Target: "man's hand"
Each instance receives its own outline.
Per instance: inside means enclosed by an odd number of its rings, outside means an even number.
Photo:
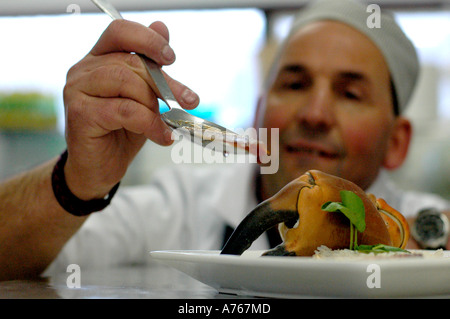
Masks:
[[[124,20],[116,20],[109,25],[89,54],[69,70],[64,95],[66,118],[66,137],[69,155],[65,168],[65,173],[68,186],[75,195],[84,200],[103,197],[124,175],[130,163],[147,139],[162,145],[171,145],[171,129],[161,120],[155,87],[144,65],[138,56],[129,52],[135,52],[145,55],[160,65],[168,65],[174,62],[175,55],[169,44],[169,35],[167,27],[162,22],[155,22],[148,28],[137,23]],[[165,75],[169,85],[181,106],[188,109],[196,107],[199,102],[198,96],[184,85]]]

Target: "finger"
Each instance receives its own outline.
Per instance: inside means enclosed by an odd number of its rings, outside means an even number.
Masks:
[[[105,97],[119,97],[132,99],[148,108],[154,112],[159,113],[158,103],[155,94],[148,85],[142,76],[123,64],[116,64],[112,65],[102,65],[90,71],[85,73],[83,78],[78,80],[80,84],[80,91],[90,96]]]
[[[90,53],[94,55],[100,55],[113,52],[134,52],[146,55],[149,58],[161,65],[167,65],[173,63],[175,60],[175,55],[167,40],[164,36],[152,29],[135,22],[124,20],[114,20],[103,33],[98,41]],[[157,29],[162,27],[157,24]]]
[[[131,99],[121,98],[103,98],[84,96],[82,104],[77,107],[69,108],[67,117],[69,125],[72,127],[78,123],[83,122],[83,126],[90,128],[90,137],[102,137],[111,132],[123,129],[135,134],[142,135],[156,143],[164,146],[172,144],[171,136],[173,131],[164,123],[159,114],[153,112],[145,106]]]
[[[169,41],[169,31],[167,27],[164,23],[160,21],[155,21],[157,22],[154,22],[148,27],[158,33],[165,38],[168,43]]]
[[[106,64],[128,67],[142,78],[154,92],[158,92],[154,82],[151,77],[140,58],[136,54],[122,53],[112,53],[103,56],[102,60],[98,59],[97,64],[99,68]],[[200,99],[198,95],[187,86],[169,76],[166,72],[162,71],[163,74],[176,99],[183,108],[192,109],[198,106]],[[143,87],[132,87],[135,85],[130,83],[126,86],[120,87],[123,91],[129,88],[132,90],[143,90]],[[117,76],[126,77],[126,71],[120,72],[118,69],[116,75],[112,69],[111,72],[111,76]],[[121,80],[119,79],[118,84],[127,80],[125,79]],[[140,103],[146,104],[145,100]]]
[[[154,83],[139,57],[134,54],[120,52],[118,53],[112,53],[96,57],[88,56],[69,70],[67,80],[80,86],[80,90],[89,95],[104,97],[113,97],[118,96],[131,98],[147,106],[156,111],[157,107]],[[165,78],[179,103],[183,108],[192,109],[196,107],[199,103],[199,99],[198,95],[186,86],[172,78],[163,71]]]
[[[135,55],[124,52],[115,52],[97,56],[101,51],[97,50],[98,48],[107,49],[101,44],[101,40],[99,40],[95,47],[88,56],[87,56],[70,70],[80,69],[84,68],[84,71],[88,71],[96,67],[108,64],[120,64],[124,63],[127,65],[143,78],[154,91],[157,91],[151,78],[140,59]],[[192,109],[198,105],[200,100],[197,94],[184,85],[165,74],[166,79],[173,92],[175,97],[183,108]],[[168,31],[165,25],[160,22],[155,22],[150,26],[162,34],[160,37],[168,37]],[[137,23],[137,27],[141,30],[142,26]],[[102,35],[101,39],[103,39],[107,36]],[[145,104],[148,102],[142,101],[139,102]]]
[[[167,82],[173,93],[175,97],[179,103],[181,107],[188,109],[193,109],[199,105],[200,99],[198,95],[188,87],[176,80],[172,78],[164,72],[163,72]]]
[[[108,100],[102,110],[102,123],[106,129],[111,130],[125,129],[126,130],[137,134],[141,134],[161,145],[169,145],[171,142],[171,135],[172,131],[163,121],[159,115],[151,111],[141,104],[129,99],[120,99],[117,98]]]

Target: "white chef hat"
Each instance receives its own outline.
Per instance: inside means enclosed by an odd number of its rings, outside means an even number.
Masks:
[[[417,81],[419,70],[419,63],[415,47],[402,30],[394,19],[393,15],[385,11],[381,12],[379,21],[379,25],[372,25],[377,20],[372,20],[374,11],[372,12],[368,4],[363,4],[355,0],[318,0],[311,3],[297,15],[292,25],[288,38],[300,28],[312,22],[323,20],[331,20],[344,23],[356,29],[368,37],[379,49],[384,57],[389,69],[396,96],[399,113],[403,113],[407,106]]]

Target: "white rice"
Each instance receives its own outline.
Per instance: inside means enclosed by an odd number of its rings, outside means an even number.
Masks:
[[[319,259],[323,259],[328,258],[337,260],[342,259],[348,260],[349,258],[356,259],[370,259],[375,258],[379,259],[392,258],[413,258],[411,257],[420,258],[445,258],[444,253],[442,249],[426,251],[415,251],[413,250],[409,252],[398,252],[366,253],[360,252],[353,250],[347,249],[343,249],[333,250],[323,245],[318,247],[315,251],[313,258]]]

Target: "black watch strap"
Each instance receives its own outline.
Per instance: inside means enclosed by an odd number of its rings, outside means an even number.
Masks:
[[[69,213],[76,216],[85,216],[98,211],[102,210],[109,205],[120,184],[120,182],[116,184],[105,198],[86,201],[80,199],[72,193],[67,185],[64,172],[64,167],[67,160],[68,154],[67,150],[62,153],[53,170],[52,175],[52,186],[54,194],[59,204]]]

